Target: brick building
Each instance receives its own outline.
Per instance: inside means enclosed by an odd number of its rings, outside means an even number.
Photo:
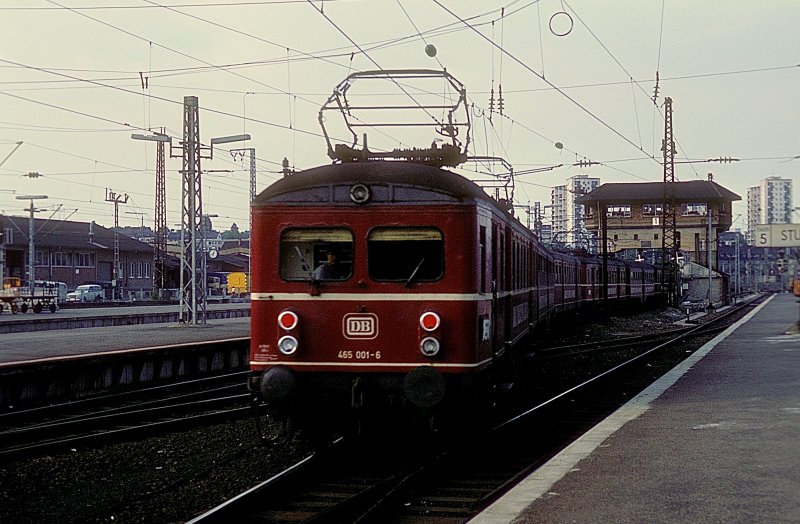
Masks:
[[[114,248],[114,231],[93,223],[38,219],[34,219],[35,279],[63,282],[72,290],[79,285],[87,283],[99,283],[109,288],[113,280]],[[153,247],[120,233],[119,244],[120,277],[116,285],[121,288],[126,298],[135,292],[140,296],[151,292],[153,287]],[[0,259],[3,266],[3,276],[12,276],[27,280],[29,219],[24,217],[0,215],[4,241],[2,247],[3,255]]]

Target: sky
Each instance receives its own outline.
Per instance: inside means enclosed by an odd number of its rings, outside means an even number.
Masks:
[[[298,171],[331,162],[317,115],[336,87],[351,73],[374,70],[444,69],[466,87],[467,106],[457,108],[456,121],[472,123],[458,137],[472,155],[502,157],[515,169],[515,204],[550,203],[550,188],[579,173],[600,178],[601,183],[659,181],[663,178],[661,142],[664,132],[664,97],[672,99],[673,133],[677,147],[675,173],[678,180],[713,179],[743,199],[734,204],[734,228],[746,226],[746,190],[770,175],[794,179],[794,206],[800,206],[800,4],[795,0],[613,0],[510,0],[504,3],[484,0],[0,0],[0,213],[25,216],[27,204],[15,197],[32,194],[49,196],[37,202],[38,216],[114,225],[114,205],[106,200],[109,191],[129,197],[119,208],[120,226],[154,225],[156,143],[131,139],[131,135],[164,129],[173,139],[173,155],[166,162],[167,223],[173,230],[181,224],[181,150],[184,96],[198,97],[200,140],[248,133],[252,140],[215,146],[213,159],[201,159],[204,213],[213,215],[214,229],[248,229],[249,160],[232,157],[231,148],[255,148],[258,193],[279,178],[283,158]],[[402,105],[405,111],[358,113],[359,123],[442,121],[444,110],[420,108],[455,103],[455,90],[441,79],[359,80],[349,90],[349,104]],[[358,127],[358,137],[366,131],[370,150],[428,146],[438,136],[431,125],[408,127]],[[334,143],[352,143],[339,113],[325,110],[325,126]],[[469,164],[465,176],[482,180],[502,172],[502,165]]]

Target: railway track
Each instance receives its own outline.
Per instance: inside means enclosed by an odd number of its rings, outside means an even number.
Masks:
[[[734,322],[753,307],[751,302],[701,325],[669,334],[669,339],[641,337],[637,346],[632,338],[607,346],[562,348],[548,354],[580,358],[588,351],[601,351],[614,357],[606,360],[606,368],[584,377],[570,377],[578,383],[561,384],[562,390],[527,391],[503,412],[510,412],[486,433],[461,436],[460,442],[448,442],[427,436],[417,440],[421,445],[409,446],[409,435],[337,443],[333,448],[314,456],[197,518],[193,522],[225,522],[235,517],[238,522],[464,522],[498,498],[512,486],[681,361],[710,337]]]
[[[170,430],[178,430],[248,416],[251,412],[244,379],[245,372],[236,372],[212,377],[110,395],[98,396],[82,400],[39,407],[0,414],[0,457],[9,460],[55,450],[97,445],[126,439],[139,438]]]

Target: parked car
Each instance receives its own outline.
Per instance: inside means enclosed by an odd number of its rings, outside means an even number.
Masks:
[[[67,302],[99,302],[103,300],[105,295],[103,288],[99,285],[93,284],[88,284],[84,285],[80,285],[73,291],[67,294],[66,299]]]

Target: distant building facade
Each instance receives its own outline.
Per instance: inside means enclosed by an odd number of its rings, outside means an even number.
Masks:
[[[747,240],[750,245],[754,243],[755,226],[759,224],[770,224],[791,223],[791,216],[793,211],[792,192],[792,180],[775,176],[762,180],[759,185],[748,189],[747,198]]]
[[[150,245],[122,234],[119,235],[119,276],[115,279],[113,274],[114,256],[114,231],[93,223],[34,219],[34,279],[62,282],[71,290],[82,284],[99,283],[108,288],[114,283],[119,289],[146,294],[153,290],[153,249]],[[3,232],[3,277],[17,277],[24,281],[28,280],[29,218],[3,215],[0,219]]]
[[[566,184],[553,187],[551,191],[551,221],[552,233],[551,242],[563,244],[576,248],[583,248],[594,252],[594,237],[590,235],[585,225],[585,217],[584,206],[577,202],[577,199],[595,190],[600,184],[600,179],[590,177],[584,174],[578,174],[567,179]]]

